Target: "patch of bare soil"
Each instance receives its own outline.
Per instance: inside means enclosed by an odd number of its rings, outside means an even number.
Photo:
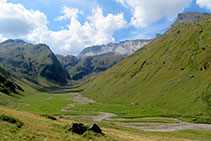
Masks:
[[[123,124],[121,123],[122,126],[138,129],[146,131],[161,132],[171,132],[175,131],[188,129],[199,130],[206,130],[211,131],[211,125],[209,124],[197,124],[184,122],[178,123],[146,123],[148,124],[144,123],[138,122],[140,123],[138,123]]]
[[[67,107],[62,108],[60,111],[65,112],[71,111],[66,109],[76,106],[73,104],[68,104]]]
[[[76,95],[73,101],[80,104],[90,104],[95,103],[95,101],[91,99],[81,96],[83,95],[78,94],[77,97]]]

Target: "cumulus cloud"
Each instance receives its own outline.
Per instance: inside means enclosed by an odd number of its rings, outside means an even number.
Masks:
[[[46,15],[42,13],[39,11],[28,10],[24,8],[24,6],[20,4],[15,4],[7,3],[7,1],[5,0],[1,0],[0,3],[0,34],[2,34],[5,36],[10,37],[14,37],[21,36],[19,37],[27,36],[31,32],[39,27],[47,24],[47,20]]]
[[[124,6],[130,8],[130,9],[132,12],[133,16],[131,19],[131,24],[135,26],[136,27],[144,27],[150,24],[151,23],[156,21],[162,18],[162,17],[166,17],[170,20],[174,19],[176,17],[177,13],[181,12],[185,9],[184,8],[188,7],[192,0],[115,0],[120,3]]]
[[[64,6],[62,9],[61,14],[62,12],[63,16],[60,16],[55,19],[57,20],[61,20],[68,19],[72,17],[76,17],[75,18],[79,15],[77,14],[82,14],[83,16],[83,11],[79,11],[79,10],[75,8],[71,8]]]
[[[200,7],[204,7],[211,11],[211,0],[196,0],[196,2]]]
[[[0,34],[0,42],[2,42],[6,40],[8,39],[2,36],[4,35]]]
[[[114,41],[113,34],[115,31],[125,27],[127,23],[124,19],[123,14],[116,14],[118,15],[109,14],[106,16],[103,15],[103,13],[102,9],[98,7],[92,11],[92,15],[90,15],[87,19],[84,24],[81,24],[79,20],[77,19],[78,15],[82,13],[78,9],[65,7],[67,8],[62,9],[63,16],[58,17],[57,20],[70,19],[70,24],[67,25],[68,28],[56,32],[47,30],[47,27],[40,28],[36,30],[34,30],[32,34],[29,35],[29,40],[40,42],[43,42],[49,44],[52,48],[54,52],[64,54],[75,54],[75,55],[79,53],[79,51],[88,46],[100,44],[105,44],[109,42],[113,42]],[[72,11],[69,13],[67,13],[63,11]]]
[[[67,28],[57,31],[53,31],[49,30],[47,24],[48,24],[47,17],[45,14],[39,11],[30,10],[26,9],[23,5],[19,4],[15,4],[9,3],[5,0],[0,0],[0,42],[8,38],[22,38],[33,41],[39,43],[44,43],[48,44],[55,53],[64,54],[77,54],[84,48],[88,46],[99,44],[104,44],[114,41],[113,34],[115,31],[125,27],[127,24],[122,13],[114,15],[112,14],[104,15],[102,9],[98,7],[92,10],[92,15],[88,16],[83,24],[78,20],[78,14],[83,15],[83,11],[80,11],[76,8],[63,7],[61,11],[62,16],[57,17],[56,20],[70,20],[70,22],[67,26]]]
[[[8,1],[6,0],[0,0],[0,3],[6,3]]]

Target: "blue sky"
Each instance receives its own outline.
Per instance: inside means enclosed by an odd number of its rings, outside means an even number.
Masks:
[[[100,44],[106,44],[110,42],[118,42],[124,40],[143,39],[147,39],[155,37],[156,33],[164,33],[175,20],[178,13],[185,12],[203,12],[210,13],[211,9],[211,0],[35,0],[31,1],[27,0],[0,0],[0,42],[10,38],[14,39],[19,38],[34,43],[47,43],[56,54],[61,54],[66,55],[70,54],[77,55],[84,47]]]

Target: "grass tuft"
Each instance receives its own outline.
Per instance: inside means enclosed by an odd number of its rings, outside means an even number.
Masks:
[[[57,120],[57,118],[51,115],[46,114],[42,114],[41,116],[52,120]]]

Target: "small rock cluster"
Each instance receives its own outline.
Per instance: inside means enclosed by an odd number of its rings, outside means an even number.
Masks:
[[[91,131],[98,134],[104,135],[104,134],[98,125],[94,123],[94,124],[89,125],[91,126],[87,126],[82,123],[77,123],[73,122],[70,128],[68,128],[68,130],[74,133],[81,135],[88,131]]]

